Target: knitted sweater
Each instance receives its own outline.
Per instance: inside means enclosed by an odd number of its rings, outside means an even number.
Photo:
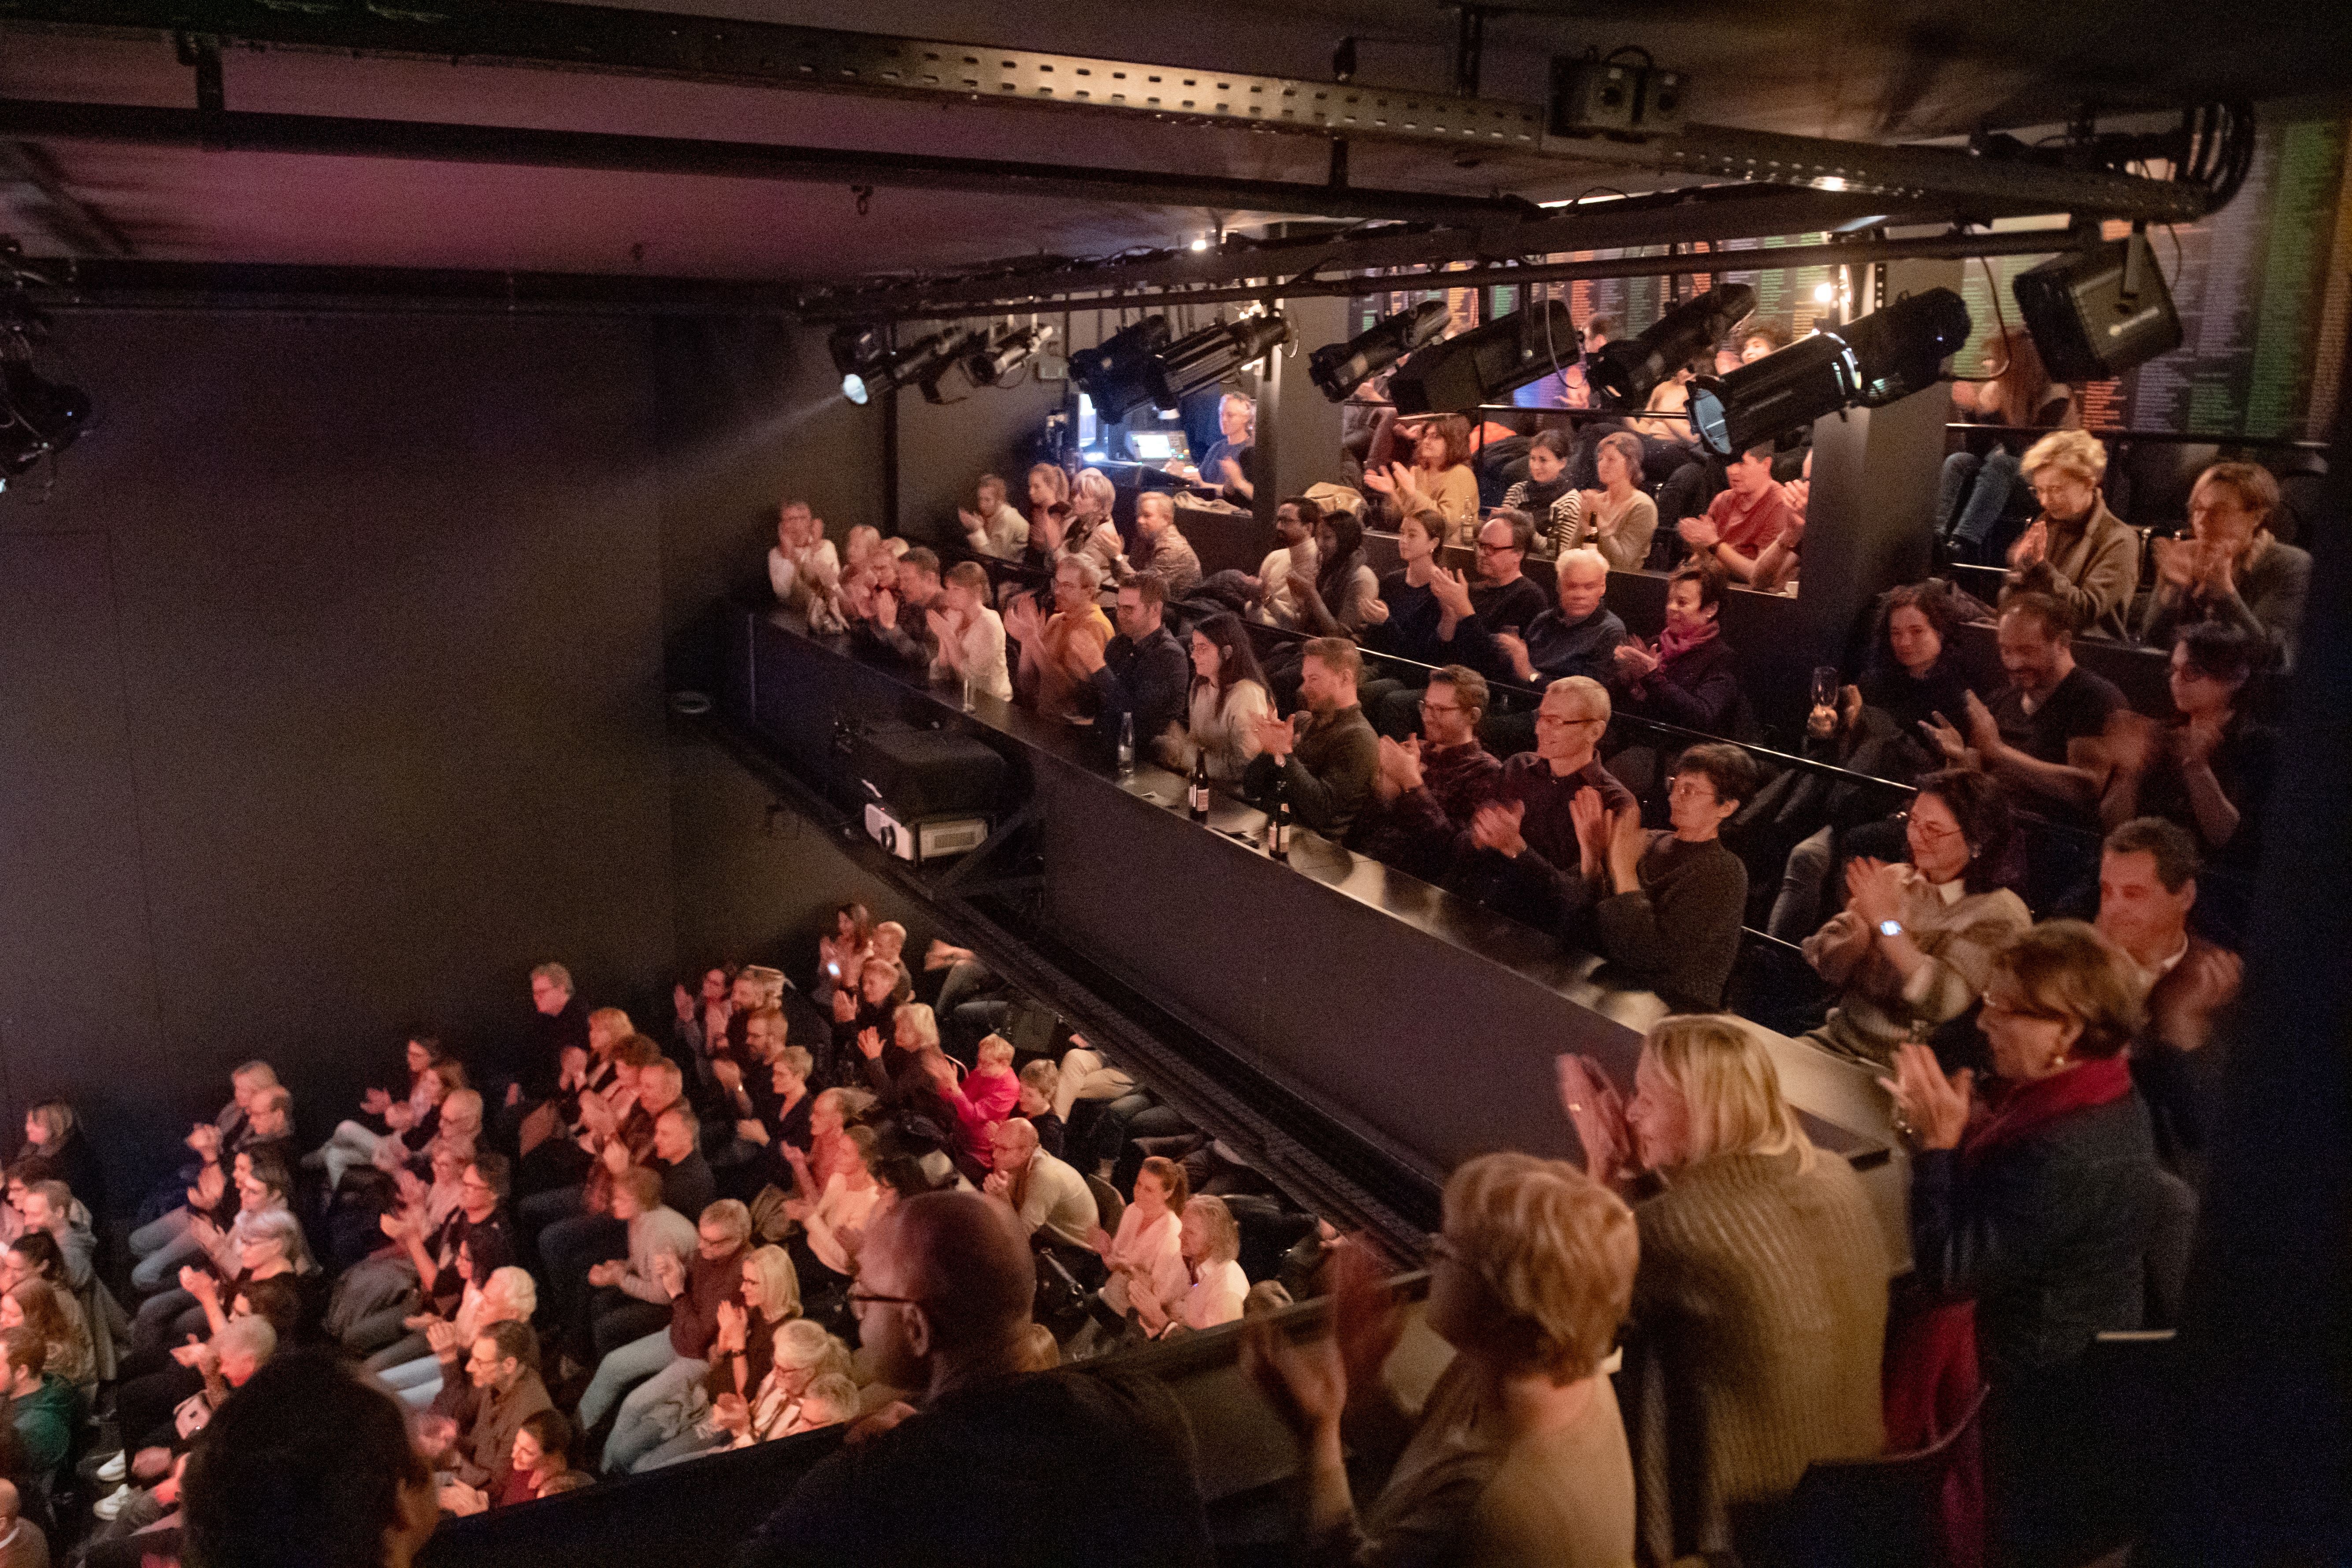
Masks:
[[[1794,1153],[1709,1156],[1667,1173],[1661,1191],[1636,1205],[1641,1258],[1633,1306],[1636,1349],[1628,1354],[1621,1399],[1633,1437],[1640,1513],[1638,1557],[1644,1563],[1666,1563],[1680,1554],[1729,1550],[1731,1506],[1784,1498],[1813,1460],[1875,1456],[1883,1447],[1880,1376],[1891,1265],[1885,1239],[1859,1179],[1843,1159],[1817,1152],[1808,1172]]]

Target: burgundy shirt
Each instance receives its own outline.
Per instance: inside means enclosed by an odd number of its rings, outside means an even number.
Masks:
[[[1575,795],[1588,786],[1599,792],[1604,807],[1612,812],[1637,808],[1632,794],[1594,757],[1584,767],[1564,777],[1556,775],[1550,766],[1538,752],[1519,752],[1504,764],[1494,795],[1496,799],[1523,801],[1527,806],[1520,832],[1527,844],[1565,876],[1577,876],[1582,856],[1569,805]]]
[[[1753,557],[1778,538],[1792,518],[1780,488],[1776,482],[1751,498],[1728,488],[1711,501],[1706,515],[1717,529],[1721,541]]]
[[[706,1360],[717,1332],[718,1306],[730,1300],[740,1305],[744,1248],[740,1246],[719,1259],[707,1258],[698,1250],[687,1262],[687,1290],[673,1300],[670,1337],[674,1351],[684,1359]]]

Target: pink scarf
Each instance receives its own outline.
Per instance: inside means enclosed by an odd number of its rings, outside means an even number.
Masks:
[[[1671,621],[1662,629],[1658,643],[1659,657],[1662,663],[1672,662],[1685,654],[1716,637],[1719,632],[1719,623],[1712,618],[1702,623],[1702,629],[1687,636],[1678,633]]]
[[[2074,1068],[2045,1079],[2012,1085],[1999,1082],[1986,1097],[1983,1113],[1971,1121],[1959,1147],[1963,1162],[1970,1164],[1992,1149],[2014,1141],[2071,1113],[2112,1102],[2133,1091],[2127,1062],[2121,1056],[2084,1060]]]

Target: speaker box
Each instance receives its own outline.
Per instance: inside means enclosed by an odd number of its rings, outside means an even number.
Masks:
[[[2088,250],[2060,255],[2017,276],[2012,289],[2043,364],[2053,379],[2074,384],[2112,378],[2181,344],[2184,335],[2169,291],[2145,235],[2137,235]],[[2128,299],[2125,292],[2127,268],[2135,291]]]
[[[884,807],[889,816],[903,824],[940,817],[989,817],[998,812],[1009,773],[1003,757],[970,735],[896,724],[877,724],[855,733],[850,743],[851,769],[869,801]]]

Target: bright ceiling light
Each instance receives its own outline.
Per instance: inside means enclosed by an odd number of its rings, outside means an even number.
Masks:
[[[1204,252],[1210,248],[1210,240],[1204,237],[1193,238],[1190,243],[1189,248],[1193,252]]]
[[[1834,302],[1837,293],[1835,284],[1825,281],[1815,286],[1812,291],[1813,300],[1818,303],[1826,305]]]

